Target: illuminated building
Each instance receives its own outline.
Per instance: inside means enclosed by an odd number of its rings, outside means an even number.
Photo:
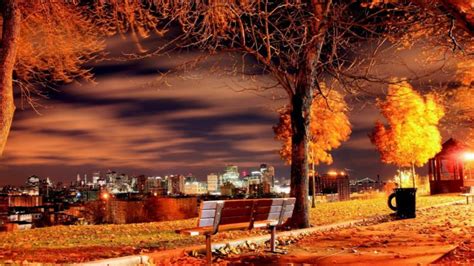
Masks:
[[[220,179],[218,175],[213,173],[212,173],[207,176],[207,185],[209,193],[218,192],[220,191]]]
[[[182,175],[172,175],[168,177],[168,194],[183,194],[184,192],[185,181],[185,177]]]
[[[239,172],[238,171],[238,167],[234,165],[231,165],[226,167],[225,172],[222,176],[222,184],[227,183],[232,183],[235,187],[240,188],[245,188],[246,186],[245,182],[239,178],[240,176]]]
[[[269,193],[273,192],[273,189],[275,185],[275,170],[273,166],[267,166],[266,164],[262,164],[260,167],[260,171],[262,174],[263,193]]]
[[[448,193],[452,193],[461,192],[463,187],[469,187],[474,186],[474,174],[472,170],[474,164],[473,160],[474,158],[473,153],[469,151],[465,145],[454,139],[451,138],[442,144],[442,150],[431,159],[428,162],[428,169],[430,184],[430,190],[431,194]]]
[[[191,182],[186,182],[184,186],[184,193],[188,195],[196,195],[205,194],[208,192],[206,183],[195,181]]]
[[[325,194],[338,194],[338,198],[340,201],[345,200],[350,200],[350,189],[349,176],[345,172],[341,171],[330,171],[326,174],[319,175],[315,177],[315,189],[316,193]],[[310,189],[312,186],[311,181],[310,183]]]

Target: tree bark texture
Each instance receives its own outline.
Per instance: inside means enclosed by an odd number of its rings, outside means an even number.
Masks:
[[[18,0],[5,0],[1,7],[2,9],[3,23],[0,56],[0,117],[1,124],[0,135],[0,155],[3,154],[9,134],[14,114],[15,108],[13,93],[13,72],[16,59],[17,48],[20,31],[21,15],[18,5]]]
[[[307,5],[313,10],[314,18],[314,23],[310,26],[310,30],[313,36],[318,36],[308,48],[305,52],[304,59],[298,72],[294,94],[291,99],[292,152],[291,177],[291,196],[296,198],[295,209],[291,221],[291,225],[297,228],[306,228],[310,227],[309,202],[309,142],[311,138],[310,134],[311,108],[315,89],[319,88],[319,82],[317,78],[321,51],[324,42],[326,27],[324,23],[326,11],[331,7],[332,1],[330,0],[326,1],[310,0]]]

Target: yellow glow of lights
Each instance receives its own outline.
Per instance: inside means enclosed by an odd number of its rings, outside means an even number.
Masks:
[[[342,171],[341,170],[340,175],[345,175],[345,173],[346,172]]]
[[[108,200],[110,198],[110,194],[106,192],[105,192],[101,194],[101,198],[104,200]]]
[[[331,176],[336,176],[337,174],[337,172],[335,171],[329,171],[327,174]]]
[[[463,159],[467,161],[473,161],[474,159],[474,152],[467,152],[463,154]]]

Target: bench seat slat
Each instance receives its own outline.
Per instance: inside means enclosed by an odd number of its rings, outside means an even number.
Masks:
[[[198,227],[194,228],[181,230],[177,230],[177,232],[181,234],[192,235],[203,235],[207,233],[212,233],[213,229],[212,227]],[[219,226],[219,232],[233,230],[241,229],[245,229],[249,227],[249,223],[233,223],[235,224],[231,224],[223,225]]]
[[[276,226],[278,224],[278,220],[277,220],[269,219],[271,220],[256,221],[254,224],[254,228],[262,228],[270,226]]]
[[[200,235],[204,235],[207,233],[211,233],[213,229],[211,225],[206,227],[198,227],[187,229],[182,230],[178,230],[175,232],[182,234],[193,236]],[[222,225],[218,228],[220,232],[225,231],[240,229],[244,229],[249,227],[249,223],[235,223],[233,224]],[[262,228],[278,224],[278,220],[274,220],[270,219],[268,220],[256,221],[254,224],[254,228]]]

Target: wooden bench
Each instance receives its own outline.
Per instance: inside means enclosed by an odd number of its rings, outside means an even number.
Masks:
[[[469,186],[471,187],[464,187],[464,191],[466,192],[460,194],[460,196],[464,196],[466,199],[466,203],[469,204],[469,198],[471,198],[471,202],[473,202],[474,198],[474,186]]]
[[[275,253],[276,227],[283,224],[292,216],[295,202],[295,198],[276,198],[272,199],[253,199],[231,200],[206,201],[201,204],[200,213],[197,227],[183,230],[177,230],[178,233],[192,236],[205,235],[206,239],[206,258],[209,265],[212,260],[211,236],[220,231],[236,230],[240,229],[269,228],[271,232],[270,250]]]

